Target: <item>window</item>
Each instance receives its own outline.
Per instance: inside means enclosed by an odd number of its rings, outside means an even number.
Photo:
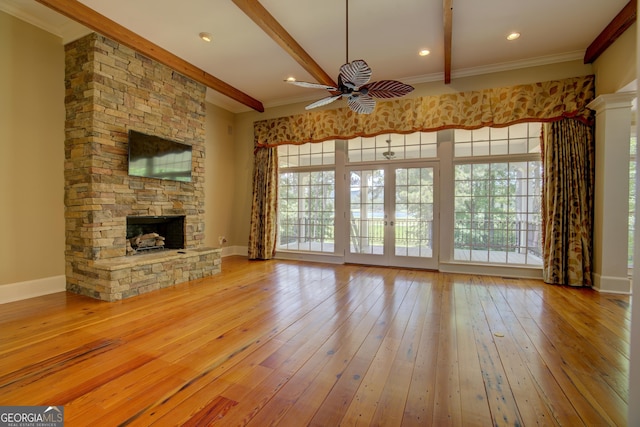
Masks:
[[[333,140],[328,142],[300,145],[286,145],[278,147],[279,167],[278,230],[278,250],[289,250],[334,253],[335,249],[335,167],[335,145]]]
[[[487,128],[471,131],[454,131],[455,163],[454,170],[454,260],[458,261],[506,264],[541,265],[541,209],[542,167],[539,159],[540,143],[540,123],[516,125],[500,129]],[[486,156],[485,160],[478,160],[482,156]]]
[[[279,181],[278,198],[278,251],[341,255],[343,250],[374,255],[381,253],[383,238],[383,198],[381,188],[385,169],[384,165],[397,161],[399,174],[394,180],[396,213],[407,211],[407,217],[396,218],[396,241],[409,248],[418,248],[439,232],[440,236],[451,236],[451,253],[441,255],[442,260],[510,266],[540,267],[542,263],[541,232],[541,205],[542,167],[540,157],[541,124],[525,123],[502,128],[489,128],[453,131],[453,143],[439,153],[438,133],[388,134],[369,138],[359,137],[346,141],[330,141],[300,145],[278,146]],[[423,179],[429,180],[429,176],[413,176],[407,171],[422,171],[422,162],[438,162],[453,171],[453,192],[440,193],[439,202],[424,203],[422,199],[437,192],[439,188],[413,188]],[[453,218],[453,229],[447,224],[447,230],[419,230],[424,240],[418,240],[409,230],[409,217],[428,217],[437,211]],[[353,223],[359,223],[360,235],[351,235]],[[443,137],[441,144],[450,144]]]

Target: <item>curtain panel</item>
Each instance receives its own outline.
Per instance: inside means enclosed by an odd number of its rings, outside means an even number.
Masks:
[[[595,143],[591,126],[572,120],[562,120],[547,124],[543,127],[542,150],[543,176],[542,199],[543,267],[543,279],[546,283],[576,286],[592,286],[593,210],[595,175]]]
[[[278,163],[277,154],[277,148],[270,148],[256,151],[254,158],[253,185],[253,193],[248,250],[248,259],[270,259],[275,255],[277,223],[277,188],[278,174],[277,167]]]
[[[402,98],[377,103],[374,112],[368,115],[355,113],[346,107],[338,109],[311,111],[302,114],[254,122],[254,136],[256,148],[276,146],[282,144],[300,144],[336,139],[349,139],[360,136],[368,137],[389,133],[411,133],[419,131],[429,132],[446,129],[477,129],[483,127],[502,127],[521,122],[533,121],[548,122],[572,117],[586,123],[591,118],[586,106],[595,96],[594,75],[507,87],[413,98]]]

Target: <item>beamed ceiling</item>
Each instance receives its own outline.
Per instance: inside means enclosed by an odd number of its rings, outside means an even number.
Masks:
[[[288,77],[335,86],[339,68],[346,60],[365,59],[373,70],[372,80],[395,79],[410,84],[439,81],[449,84],[457,78],[491,72],[579,59],[590,63],[636,19],[636,0],[482,0],[348,0],[348,25],[346,0],[186,0],[0,0],[0,9],[60,36],[65,44],[93,30],[145,54],[206,85],[209,89],[207,99],[233,113],[317,99],[325,93],[283,83]],[[209,32],[214,39],[208,44],[198,37],[201,32]],[[510,42],[505,37],[514,30],[522,34],[519,39]],[[417,54],[423,48],[432,52],[423,58]]]

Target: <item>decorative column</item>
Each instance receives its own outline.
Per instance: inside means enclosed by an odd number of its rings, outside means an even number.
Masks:
[[[628,274],[628,241],[629,179],[631,112],[632,101],[637,95],[633,92],[600,95],[587,106],[596,112],[595,138],[596,148],[594,218],[594,243],[593,276],[594,288],[600,292],[621,293],[631,293],[631,284]]]

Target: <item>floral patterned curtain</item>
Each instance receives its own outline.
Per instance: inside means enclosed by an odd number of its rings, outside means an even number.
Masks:
[[[595,143],[591,126],[572,120],[561,120],[544,125],[542,148],[543,176],[542,201],[543,243],[543,280],[547,283],[577,286],[592,286],[592,261],[593,207],[595,172]]]
[[[276,242],[277,214],[277,185],[278,175],[277,168],[278,164],[277,153],[277,148],[260,149],[255,152],[253,179],[253,194],[250,231],[248,250],[249,259],[270,259],[275,255]]]
[[[489,126],[502,127],[521,122],[532,121],[548,122],[566,118],[574,118],[587,122],[590,114],[585,107],[594,97],[594,76],[586,76],[573,78],[500,88],[413,98],[401,98],[377,103],[373,114],[357,114],[347,108],[311,111],[304,114],[254,122],[254,138],[257,147],[267,147],[283,144],[303,144],[309,142],[320,142],[332,139],[349,139],[359,136],[369,137],[389,133],[413,133],[419,131],[429,132],[445,129],[476,129]]]

